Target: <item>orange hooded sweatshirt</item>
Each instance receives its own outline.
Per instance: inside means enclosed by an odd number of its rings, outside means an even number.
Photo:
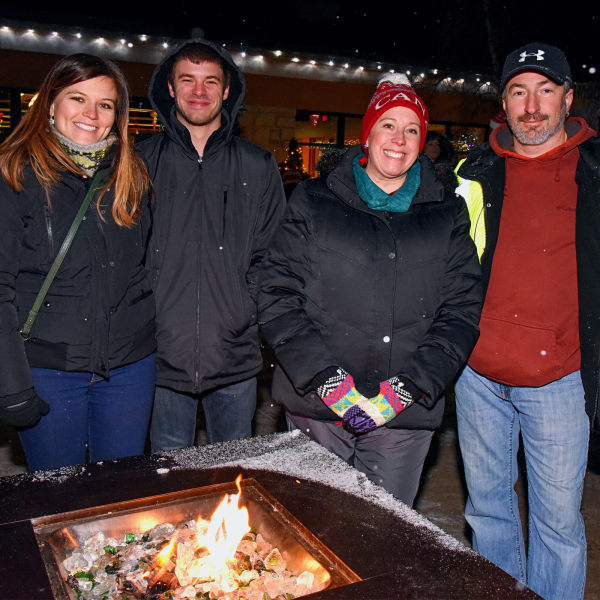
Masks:
[[[543,386],[578,370],[581,362],[578,326],[578,300],[575,240],[575,221],[578,187],[574,179],[580,154],[577,146],[596,134],[582,119],[570,119],[566,127],[568,138],[565,143],[538,157],[530,158],[514,153],[512,134],[506,125],[500,126],[491,134],[490,143],[493,150],[506,161],[506,177],[498,241],[493,258],[490,280],[480,323],[481,336],[468,362],[471,368],[492,380],[512,386]]]

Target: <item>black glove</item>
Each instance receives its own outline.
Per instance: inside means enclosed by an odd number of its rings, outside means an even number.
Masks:
[[[5,424],[14,427],[24,428],[34,426],[40,421],[41,417],[47,415],[50,410],[50,406],[42,399],[37,395],[34,388],[31,388],[22,392],[2,397],[0,397],[0,421]]]

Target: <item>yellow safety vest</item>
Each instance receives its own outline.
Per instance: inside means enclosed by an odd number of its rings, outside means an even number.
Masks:
[[[458,164],[455,171],[459,184],[455,192],[463,197],[466,202],[471,223],[470,231],[470,235],[476,245],[478,256],[480,260],[486,245],[486,236],[483,201],[483,191],[480,183],[476,181],[462,178],[457,174],[460,167],[466,159],[462,159]]]

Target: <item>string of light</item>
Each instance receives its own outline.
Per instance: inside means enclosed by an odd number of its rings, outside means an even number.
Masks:
[[[446,89],[484,92],[496,92],[496,86],[490,81],[483,82],[480,76],[467,80],[463,77],[443,77],[438,69],[428,69],[417,71],[411,76],[411,68],[401,68],[379,62],[372,62],[367,66],[355,60],[350,61],[340,57],[330,57],[306,56],[299,52],[286,53],[281,50],[265,51],[226,44],[222,45],[227,48],[243,62],[250,61],[257,63],[275,63],[295,65],[300,68],[337,69],[348,73],[380,75],[386,71],[390,73],[405,72],[416,86],[427,84],[436,85]],[[0,40],[5,35],[37,36],[43,38],[67,40],[71,38],[94,43],[100,47],[104,46],[121,47],[123,50],[155,45],[165,50],[180,41],[146,35],[129,35],[112,39],[106,35],[102,36],[89,35],[85,30],[72,30],[63,32],[40,29],[15,27],[3,24],[0,28]],[[590,67],[590,73],[594,73],[596,68]]]

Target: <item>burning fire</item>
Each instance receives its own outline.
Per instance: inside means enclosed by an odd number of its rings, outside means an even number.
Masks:
[[[246,533],[250,531],[248,510],[244,507],[238,507],[241,494],[241,488],[240,484],[242,477],[240,473],[235,482],[239,493],[230,497],[226,495],[211,517],[207,532],[199,542],[198,547],[205,545],[214,561],[224,563],[233,559],[238,545]],[[198,529],[202,526],[199,521]]]
[[[176,527],[169,523],[164,523],[137,537],[127,533],[125,542],[120,543],[99,533],[85,541],[84,548],[79,548],[63,563],[69,574],[68,582],[81,596],[82,600],[94,600],[106,593],[105,598],[147,598],[149,593],[162,597],[162,593],[175,592],[175,598],[213,598],[254,600],[285,594],[289,597],[296,597],[316,591],[313,573],[306,571],[297,577],[287,570],[287,565],[280,551],[250,529],[248,509],[240,506],[242,491],[240,474],[236,480],[238,494],[225,495],[208,521],[201,519],[182,522]],[[83,562],[92,552],[97,553],[93,561],[97,569],[82,568]]]
[[[163,548],[160,553],[156,554],[155,563],[160,565],[164,565],[168,560],[171,554],[176,541],[176,536],[174,535],[168,545]]]
[[[250,531],[248,508],[238,506],[241,495],[241,473],[235,481],[239,494],[224,497],[208,521],[199,518],[196,524],[197,536],[197,544],[193,553],[194,558],[189,556],[189,548],[176,544],[181,534],[176,530],[169,543],[154,557],[154,565],[159,568],[151,576],[150,585],[154,584],[162,578],[166,571],[174,569],[180,583],[193,579],[211,579],[220,574],[225,575],[230,570],[227,564],[233,560],[238,545],[244,536]],[[223,589],[229,592],[238,587],[237,581],[224,582]],[[170,559],[175,550],[177,554],[176,566]],[[184,567],[180,566],[183,561]]]

